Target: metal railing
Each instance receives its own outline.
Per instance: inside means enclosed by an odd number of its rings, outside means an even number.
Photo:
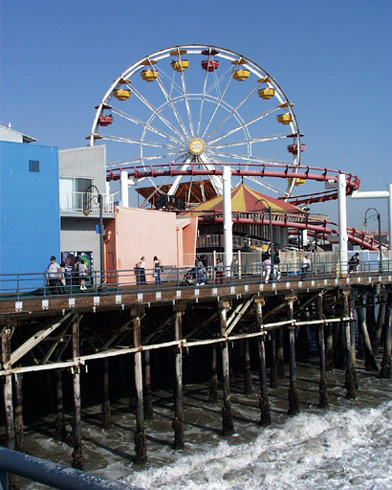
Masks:
[[[8,473],[20,476],[55,488],[67,490],[130,490],[142,490],[141,488],[120,482],[104,478],[97,475],[79,470],[63,465],[5,448],[0,447],[0,490],[8,490]]]
[[[88,208],[91,214],[99,215],[99,203],[92,198],[97,195],[90,192],[64,192],[60,191],[60,212],[73,212],[82,213],[84,209]],[[103,213],[114,213],[114,198],[112,194],[102,194],[103,202]]]
[[[217,270],[216,265],[207,265],[203,267],[187,267],[163,266],[159,271],[152,269],[106,270],[102,276],[105,282],[103,289],[101,282],[101,271],[90,271],[85,278],[86,289],[81,288],[79,275],[75,275],[55,284],[48,284],[44,273],[28,274],[10,274],[0,275],[0,301],[9,300],[21,300],[27,297],[40,297],[44,299],[57,295],[73,296],[83,294],[115,293],[119,291],[159,291],[165,289],[176,289],[184,287],[214,286],[224,284],[245,283],[249,284],[254,283],[280,281],[299,281],[305,278],[322,279],[342,276],[340,264],[336,261],[312,263],[309,270],[304,271],[300,261],[285,263],[269,267],[260,260],[256,260],[243,264],[235,263],[221,271]],[[358,270],[351,271],[346,263],[343,276],[363,275],[384,276],[392,274],[392,261],[383,261],[383,270],[380,270],[379,261],[373,260],[360,263]]]

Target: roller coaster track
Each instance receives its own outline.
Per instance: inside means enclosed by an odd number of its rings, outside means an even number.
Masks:
[[[346,194],[350,196],[353,191],[358,190],[361,180],[353,174],[339,170],[301,165],[297,166],[280,164],[226,163],[231,167],[232,176],[243,177],[247,176],[263,178],[263,177],[287,179],[289,178],[328,183],[331,188],[321,192],[288,197],[287,201],[294,205],[324,202],[337,199],[337,180],[339,174],[344,174],[346,178]],[[112,168],[107,171],[107,181],[119,181],[122,170],[127,170],[129,178],[137,178],[135,179],[186,176],[222,176],[223,163],[217,163],[212,169],[200,168],[198,164],[190,164],[185,169],[183,163],[172,163],[165,165],[153,165],[145,166],[141,165]],[[306,214],[287,214],[273,213],[272,225],[298,230],[307,230],[321,237],[339,237],[339,225],[330,221],[317,219]],[[351,227],[347,230],[349,242],[368,250],[379,250],[380,244],[374,237]],[[261,214],[237,213],[233,210],[233,223],[269,225],[268,216]],[[223,223],[223,213],[208,211],[202,216],[198,213],[200,222],[208,222]],[[192,211],[186,214],[197,214]]]
[[[346,177],[346,194],[350,195],[354,190],[358,190],[360,183],[360,179],[356,176],[350,173],[332,169],[300,165],[299,166],[279,164],[227,163],[226,165],[230,165],[233,176],[244,177],[257,177],[262,178],[266,177],[271,178],[308,180],[333,184],[337,183],[338,174],[344,174]],[[199,168],[199,164],[195,164],[189,163],[185,169],[183,163],[172,163],[167,165],[127,166],[111,169],[107,171],[107,181],[119,181],[122,169],[128,171],[128,177],[137,179],[167,177],[187,176],[191,177],[196,176],[222,176],[223,163],[211,164],[215,166],[211,169]],[[336,188],[329,189],[321,192],[290,197],[286,200],[295,205],[302,204],[308,204],[327,201],[337,199],[337,185]]]

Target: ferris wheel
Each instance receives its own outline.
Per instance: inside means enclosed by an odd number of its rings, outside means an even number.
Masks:
[[[115,79],[96,108],[90,136],[90,146],[100,141],[106,143],[112,162],[107,169],[126,169],[136,165],[158,168],[172,164],[180,164],[182,169],[195,168],[193,184],[196,184],[197,169],[209,171],[221,163],[240,164],[288,164],[296,166],[300,165],[301,153],[304,149],[293,106],[274,78],[257,64],[246,57],[228,49],[207,45],[182,45],[157,51],[137,61]],[[275,179],[249,175],[245,178],[264,188],[265,192],[287,199],[301,179]],[[175,196],[185,177],[178,175],[174,177],[156,178],[149,176],[150,195],[164,193]],[[222,195],[223,189],[221,177],[210,173],[206,179],[216,195]],[[189,204],[192,194],[188,183]]]

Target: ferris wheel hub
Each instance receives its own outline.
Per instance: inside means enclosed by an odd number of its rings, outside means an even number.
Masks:
[[[191,154],[194,155],[200,155],[204,152],[205,146],[205,145],[204,141],[200,138],[192,138],[189,143],[188,148]]]

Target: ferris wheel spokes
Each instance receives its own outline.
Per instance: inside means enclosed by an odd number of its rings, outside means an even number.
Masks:
[[[273,135],[260,138],[252,138],[251,144],[264,142],[287,138],[287,134],[276,134],[278,135]],[[214,150],[231,147],[238,146],[242,146],[246,144],[250,144],[248,140],[244,140],[240,141],[231,143],[216,145],[209,145],[209,149],[210,148]]]
[[[170,96],[165,87],[162,81],[158,76],[157,82],[166,100],[170,106],[176,119],[187,138],[190,138],[190,134],[187,129],[173,102],[173,100]]]
[[[174,144],[181,144],[180,140],[176,138],[170,134],[163,131],[153,126],[147,121],[143,121],[120,110],[116,108],[112,108],[112,113],[118,115],[123,118],[130,121],[136,125],[144,126],[148,130],[162,137],[162,138],[171,140]]]
[[[224,124],[228,121],[233,114],[238,112],[238,110],[250,97],[258,88],[257,84],[236,106],[232,108],[231,112],[229,112],[223,120],[216,126],[212,132],[210,132],[205,138],[207,142],[211,136]],[[204,138],[205,134],[203,134]]]
[[[274,108],[266,111],[236,127],[219,136],[213,140],[206,139],[209,145],[210,145],[219,141],[229,136],[242,129],[246,128],[251,125],[257,122],[266,117],[270,114],[274,112],[279,108],[276,107]],[[211,132],[210,137],[212,134]]]
[[[152,112],[154,116],[158,117],[168,128],[179,136],[180,140],[183,141],[184,139],[184,135],[180,133],[178,129],[164,116],[162,114],[155,106],[151,103],[134,87],[133,87],[132,91],[139,100]],[[152,116],[151,116],[149,120],[150,120]]]
[[[224,88],[223,93],[220,94],[219,97],[218,101],[209,119],[203,132],[202,137],[204,139],[207,132],[215,116],[216,112],[217,112],[230,85],[233,77],[229,77],[227,82]],[[210,95],[210,90],[208,90],[206,94],[206,95]]]

